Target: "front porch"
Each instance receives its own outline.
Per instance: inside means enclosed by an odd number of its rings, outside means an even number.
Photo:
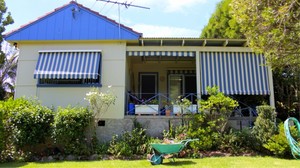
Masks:
[[[255,116],[255,106],[262,104],[261,98],[265,102],[269,102],[270,106],[274,106],[274,94],[272,86],[272,74],[269,67],[265,66],[265,60],[263,55],[254,53],[246,46],[247,42],[244,40],[237,40],[219,39],[215,40],[195,39],[154,39],[143,38],[136,42],[128,42],[126,50],[125,89],[126,87],[124,112],[125,116],[135,115],[146,116],[173,116],[191,113],[192,114],[198,113],[197,100],[208,98],[206,86],[218,86],[221,92],[230,96],[236,97],[240,104],[239,110],[245,108],[249,117]],[[186,97],[192,104],[184,109],[178,106],[178,101]],[[246,117],[242,113],[234,112],[239,116]],[[243,100],[254,100],[248,104]]]
[[[126,57],[127,67],[127,73],[126,82],[127,86],[125,115],[152,115],[171,116],[188,113],[198,113],[197,102],[197,86],[196,61],[195,52],[181,51],[160,51],[150,52],[144,51],[146,52],[128,52]],[[183,109],[178,104],[181,99],[188,99],[192,104],[188,107]]]

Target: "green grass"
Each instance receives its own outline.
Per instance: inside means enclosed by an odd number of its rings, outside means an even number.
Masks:
[[[11,168],[15,167],[30,168],[129,168],[134,168],[138,167],[145,168],[149,167],[156,168],[176,167],[181,168],[243,168],[281,168],[285,167],[290,168],[296,168],[300,167],[300,161],[296,160],[288,160],[269,157],[210,157],[212,158],[196,159],[178,159],[177,158],[175,162],[171,162],[167,159],[165,159],[163,164],[159,165],[153,166],[146,159],[142,160],[127,161],[123,160],[116,160],[94,161],[73,161],[42,163],[44,162],[35,162],[13,163],[8,163],[0,164],[0,167],[6,167]]]

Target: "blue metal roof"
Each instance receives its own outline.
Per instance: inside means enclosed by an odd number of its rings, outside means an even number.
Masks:
[[[140,38],[142,34],[134,31],[130,28],[123,25],[119,25],[116,21],[112,20],[73,1],[70,2],[70,3],[61,7],[56,9],[52,12],[16,30],[5,35],[5,39],[8,41],[21,41],[52,40],[116,40],[120,39],[129,40],[135,40]]]

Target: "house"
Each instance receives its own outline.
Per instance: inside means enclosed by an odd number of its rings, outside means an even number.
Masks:
[[[197,111],[196,100],[207,95],[206,87],[217,85],[221,91],[228,95],[249,96],[261,96],[269,101],[270,105],[274,106],[274,97],[272,73],[269,67],[265,66],[265,61],[263,55],[254,53],[247,46],[246,39],[210,39],[188,38],[144,38],[141,33],[135,31],[81,5],[76,2],[71,2],[20,28],[5,35],[5,40],[11,43],[17,43],[20,50],[18,66],[15,97],[37,97],[45,106],[54,107],[80,104],[84,106],[88,104],[84,99],[87,92],[93,87],[98,87],[105,91],[108,85],[112,85],[117,98],[115,105],[109,108],[99,125],[98,131],[105,134],[106,138],[132,126],[132,122],[127,122],[135,117],[141,120],[154,134],[169,127],[170,120],[177,122],[178,117],[162,115],[165,103],[171,104],[179,96],[188,98],[194,105],[188,110],[193,112]],[[149,106],[152,101],[157,101],[155,106]],[[140,110],[145,103],[148,109]],[[135,113],[141,116],[131,116]]]

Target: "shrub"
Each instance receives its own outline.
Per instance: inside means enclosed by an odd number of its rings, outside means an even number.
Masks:
[[[187,125],[182,126],[182,125],[174,127],[172,127],[172,124],[170,128],[168,131],[164,130],[163,133],[163,137],[167,139],[174,139],[179,141],[184,140],[185,140],[187,135],[186,134],[188,130],[188,129]]]
[[[94,152],[94,153],[99,154],[108,154],[109,142],[103,142],[99,143],[97,139],[97,143],[96,141],[93,145],[94,149],[93,148]]]
[[[125,132],[120,138],[118,135],[115,135],[113,136],[108,149],[108,152],[113,155],[118,157],[121,156],[126,156],[128,157],[133,155],[133,152],[131,146],[127,143],[125,139],[128,139],[128,137],[131,137],[129,132]]]
[[[200,111],[204,113],[206,117],[210,122],[214,122],[213,127],[214,131],[216,131],[222,134],[225,130],[226,126],[228,122],[228,119],[234,108],[238,106],[238,102],[220,92],[219,93],[218,87],[214,86],[215,87],[207,87],[207,91],[210,97],[206,100],[200,100]]]
[[[23,147],[27,145],[33,145],[45,142],[45,141],[51,133],[51,124],[53,120],[54,113],[48,108],[43,106],[35,100],[29,100],[24,98],[20,98],[15,100],[10,99],[3,104],[3,109],[2,109],[6,116],[5,119],[5,125],[7,133],[13,135],[14,143],[19,147]]]
[[[4,132],[2,137],[5,143],[5,148],[3,151],[1,156],[3,160],[13,160],[17,159],[21,157],[26,157],[29,152],[34,152],[33,146],[43,143],[50,137],[51,133],[51,124],[53,120],[54,113],[49,109],[40,105],[40,103],[32,99],[19,98],[15,100],[11,99],[4,102],[0,103],[0,111],[3,115],[3,120]]]
[[[61,145],[64,150],[65,154],[88,155],[90,154],[91,150],[89,146],[91,141],[91,139],[86,138],[85,133],[90,125],[92,120],[92,114],[87,108],[79,107],[74,107],[68,106],[70,107],[63,108],[59,107],[55,116],[54,121],[54,129],[53,134],[55,141],[58,145]]]
[[[203,114],[198,114],[193,116],[195,117],[190,121],[188,129],[187,136],[194,139],[199,139],[199,141],[195,141],[191,143],[191,147],[196,150],[211,150],[216,149],[217,143],[218,145],[219,136],[220,134],[214,130],[212,129],[215,127],[215,123],[207,120],[206,116]]]
[[[200,140],[191,143],[191,146],[197,150],[212,150],[217,148],[220,142],[220,138],[225,131],[226,126],[228,121],[228,117],[229,117],[233,109],[239,104],[234,100],[229,97],[225,96],[223,93],[218,91],[218,87],[207,87],[208,94],[211,96],[206,100],[200,100],[200,108],[201,114],[195,116],[191,119],[190,124],[188,130],[188,137],[194,138],[198,138]]]
[[[267,105],[257,106],[258,117],[257,117],[253,128],[252,133],[257,140],[257,146],[260,147],[265,143],[274,135],[276,131],[276,127],[275,123],[276,115],[274,108],[273,108],[270,106]]]
[[[19,111],[12,112],[10,117],[14,128],[14,132],[15,142],[19,147],[23,147],[27,145],[34,145],[45,142],[46,138],[50,137],[51,133],[51,124],[53,121],[53,112],[49,109],[38,104],[34,105],[33,103],[33,105],[22,109]]]
[[[244,129],[240,131],[236,131],[231,129],[228,133],[224,134],[220,137],[220,142],[219,149],[226,152],[230,152],[232,154],[238,154],[249,151],[252,151],[253,145],[252,143],[254,139],[253,135],[251,133],[250,129]]]
[[[118,157],[120,156],[124,156],[129,157],[135,154],[141,155],[146,153],[149,145],[149,138],[146,134],[145,132],[146,130],[142,128],[135,128],[130,132],[126,131],[123,135],[120,136],[116,135],[113,136],[109,147],[108,152]]]
[[[278,157],[287,158],[291,158],[292,155],[291,154],[290,147],[288,143],[287,139],[285,135],[284,128],[284,124],[282,123],[280,123],[278,127],[279,127],[279,132],[271,137],[263,146],[267,149],[273,154]],[[292,137],[297,137],[297,131],[295,127],[290,127],[292,135],[295,135]]]

